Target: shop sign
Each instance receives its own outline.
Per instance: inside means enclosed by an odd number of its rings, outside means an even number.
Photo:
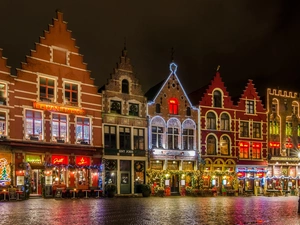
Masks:
[[[263,176],[263,172],[257,172],[256,176],[259,178],[262,178]]]
[[[85,156],[76,156],[76,165],[83,166],[89,166],[90,164],[90,158]]]
[[[71,114],[75,114],[82,115],[86,112],[83,109],[70,107],[65,106],[61,106],[47,103],[48,104],[39,102],[34,102],[33,105],[34,108],[44,110],[50,111],[61,112]]]
[[[237,175],[237,177],[242,178],[240,177],[245,177],[245,172],[238,172]]]
[[[65,164],[65,165],[68,164],[68,156],[56,155],[52,155],[52,164],[56,165],[60,165]]]
[[[26,155],[25,159],[26,161],[27,162],[33,164],[42,164],[42,159],[41,155]]]

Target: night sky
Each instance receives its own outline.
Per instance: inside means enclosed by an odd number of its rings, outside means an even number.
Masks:
[[[34,43],[39,41],[39,38],[52,22],[52,18],[56,17],[57,8],[64,13],[64,19],[68,24],[68,28],[72,33],[80,52],[84,57],[95,83],[100,87],[106,83],[119,59],[126,38],[128,54],[132,61],[136,75],[142,85],[142,89],[145,93],[149,88],[158,83],[169,75],[169,64],[171,60],[171,47],[175,50],[174,59],[178,66],[177,75],[188,93],[209,83],[214,76],[217,66],[221,64],[220,73],[231,95],[235,94],[235,87],[237,87],[240,95],[248,79],[253,79],[255,84],[260,84],[267,81],[274,86],[282,88],[284,83],[290,83],[294,85],[300,82],[300,58],[299,54],[300,46],[300,1],[274,0],[232,0],[175,0],[171,1],[161,0],[148,1],[138,0],[119,1],[73,0],[66,1],[60,0],[42,1],[32,0],[24,1],[1,0],[0,9],[0,46],[3,50],[3,56],[8,58],[8,65],[12,67],[12,74],[16,74],[15,68],[20,68],[20,62],[25,62],[25,55],[29,55],[31,49],[35,48]]]

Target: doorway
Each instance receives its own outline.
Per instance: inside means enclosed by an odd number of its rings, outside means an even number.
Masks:
[[[179,176],[177,175],[172,175],[170,181],[171,193],[179,193]]]
[[[42,191],[41,176],[40,176],[42,172],[42,170],[38,169],[32,169],[31,172],[30,194],[31,196],[42,195]]]

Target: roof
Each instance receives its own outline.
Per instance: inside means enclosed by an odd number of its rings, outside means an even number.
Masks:
[[[149,89],[145,94],[145,98],[146,97],[148,102],[153,101],[155,97],[164,83],[165,83],[166,79],[163,80],[154,86]]]

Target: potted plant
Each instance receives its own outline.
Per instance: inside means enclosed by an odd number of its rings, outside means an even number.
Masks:
[[[115,196],[116,190],[117,189],[115,184],[107,184],[106,187],[107,196],[111,198]]]
[[[145,197],[149,197],[151,193],[151,189],[150,185],[146,184],[142,184],[141,186],[142,196]]]

